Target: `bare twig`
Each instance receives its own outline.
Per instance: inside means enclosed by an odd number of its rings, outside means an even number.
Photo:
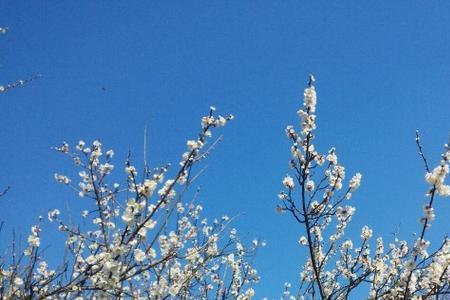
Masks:
[[[419,154],[421,157],[423,161],[427,172],[430,172],[430,170],[426,157],[424,155],[422,146],[420,142],[420,135],[418,130],[416,130],[416,143],[418,148]]]
[[[0,197],[4,196],[11,188],[12,187],[8,186],[1,192],[0,193]]]

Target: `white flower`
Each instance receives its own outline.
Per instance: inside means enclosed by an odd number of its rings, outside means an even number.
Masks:
[[[314,185],[314,181],[310,180],[307,180],[305,186],[306,190],[310,192],[313,190],[314,190],[315,184]]]
[[[362,229],[361,234],[361,238],[364,240],[370,239],[371,238],[373,233],[371,229],[367,226],[364,226]]]
[[[55,220],[58,216],[60,213],[61,212],[57,209],[55,209],[53,210],[48,212],[48,220],[51,222]]]
[[[175,181],[172,179],[168,179],[162,188],[158,190],[158,195],[160,195],[162,197],[166,197],[167,199],[171,199],[175,197],[176,193],[174,189],[173,190],[173,185]]]
[[[158,221],[154,221],[150,219],[150,220],[147,221],[144,225],[144,227],[151,230],[152,229],[156,226],[157,222]]]
[[[140,262],[144,261],[146,257],[145,256],[145,252],[140,249],[135,249],[134,252],[134,258],[136,262]]]
[[[224,117],[219,115],[217,120],[216,122],[216,126],[221,127],[225,126],[227,121],[225,117],[224,119]]]
[[[425,179],[427,183],[431,184],[435,184],[436,182],[436,178],[434,174],[432,173],[427,172],[425,175]]]
[[[106,153],[106,157],[109,159],[111,159],[114,155],[114,151],[112,150],[108,150]]]
[[[343,249],[352,249],[353,247],[353,242],[350,240],[346,240],[342,245]]]
[[[429,206],[430,205],[425,205],[424,208],[424,217],[429,221],[433,221],[435,217],[434,208]]]
[[[22,279],[23,278],[18,277],[14,278],[14,282],[13,280],[15,286],[22,286],[24,283]]]
[[[125,169],[125,171],[126,173],[131,175],[135,177],[137,174],[136,168],[133,166],[127,166]]]
[[[333,150],[331,153],[327,155],[326,160],[327,160],[332,164],[336,165],[338,161],[336,154],[335,154]]]
[[[152,259],[156,258],[156,251],[152,248],[151,247],[148,251],[148,256],[151,260]]]
[[[292,125],[288,125],[285,130],[286,134],[288,138],[294,138],[296,137],[296,133],[294,127]]]
[[[29,234],[28,240],[28,244],[32,247],[39,247],[40,245],[40,238],[37,236],[33,234],[31,234],[30,236]]]
[[[295,185],[293,179],[293,178],[288,175],[286,175],[282,182],[285,187],[292,190],[293,188],[294,190]]]
[[[209,116],[207,116],[202,118],[201,123],[202,127],[205,128],[210,125],[213,124],[214,120],[214,118]]]
[[[80,140],[77,145],[76,148],[76,149],[81,151],[81,149],[82,151],[85,145],[85,142],[81,140]]]
[[[200,141],[190,140],[188,141],[187,142],[187,146],[189,151],[191,151],[202,148],[203,147],[203,143]]]
[[[54,176],[55,180],[60,183],[66,184],[66,185],[70,183],[71,180],[66,176],[55,173]]]
[[[445,185],[444,183],[446,176],[449,172],[449,166],[446,162],[446,160],[442,160],[440,165],[435,168],[431,173],[429,172],[425,174],[425,179],[429,184],[434,185],[437,193],[441,196],[450,196],[450,187],[449,185]]]
[[[142,239],[146,239],[147,233],[147,229],[144,227],[143,227],[139,229],[138,234]]]
[[[103,175],[108,174],[113,170],[114,166],[114,165],[107,163],[100,165],[99,170],[100,168],[100,173]]]
[[[131,224],[134,219],[134,216],[132,212],[130,211],[132,210],[126,209],[124,213],[121,218],[122,218],[123,222],[129,225],[130,224]]]
[[[281,200],[286,200],[288,199],[288,195],[283,191],[278,194],[278,198]]]
[[[316,105],[317,101],[315,88],[312,86],[307,88],[306,88],[304,92],[304,105],[308,110],[309,108],[309,112],[314,113],[316,109]]]
[[[142,194],[148,197],[151,197],[157,186],[157,182],[154,180],[146,179],[148,180],[145,180],[139,191]]]
[[[89,255],[91,256],[87,257],[86,262],[91,265],[93,265],[96,261],[96,257],[93,255]]]
[[[307,243],[307,238],[305,236],[301,236],[298,242],[299,242],[299,244],[304,246],[307,245],[308,241]]]
[[[55,147],[54,149],[57,151],[64,153],[68,153],[69,151],[69,147],[68,143],[64,142],[63,143],[61,147]]]
[[[360,173],[356,173],[352,178],[350,181],[349,186],[351,191],[354,191],[359,188],[361,181],[362,175]]]
[[[450,186],[448,185],[446,185],[442,184],[437,187],[437,191],[440,196],[450,196]]]

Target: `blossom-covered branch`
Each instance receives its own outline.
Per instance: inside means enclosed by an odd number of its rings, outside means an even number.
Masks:
[[[22,80],[18,80],[12,83],[3,85],[1,83],[0,86],[0,94],[5,92],[11,89],[19,87],[24,85],[41,77],[43,76],[41,74],[37,74],[27,79]],[[0,35],[5,34],[9,31],[9,28],[7,27],[0,27]]]
[[[42,75],[38,74],[36,75],[35,75],[30,78],[23,80],[18,80],[15,82],[8,84],[4,85],[0,85],[0,93],[2,93],[14,88],[16,88],[20,86],[22,86],[33,81],[42,77]]]
[[[254,294],[253,285],[259,281],[259,277],[249,260],[263,243],[256,239],[247,245],[238,238],[236,229],[229,229],[230,218],[226,216],[211,221],[201,216],[203,207],[192,200],[186,202],[188,188],[192,180],[193,168],[211,149],[203,150],[212,135],[212,129],[226,125],[233,117],[216,116],[212,107],[209,114],[202,119],[202,128],[197,138],[187,142],[187,150],[182,156],[178,169],[172,177],[168,166],[150,170],[146,168],[143,177],[139,175],[129,156],[125,164],[126,181],[124,185],[110,181],[112,172],[116,169],[113,163],[114,152],[110,149],[104,153],[102,142],[95,141],[89,146],[83,141],[78,142],[74,150],[66,143],[55,149],[71,158],[79,170],[77,183],[66,175],[55,173],[55,180],[72,188],[81,198],[90,200],[86,210],[82,211],[80,216],[85,221],[77,223],[66,222],[58,208],[48,212],[48,220],[58,224],[58,228],[66,237],[64,260],[58,268],[51,268],[43,258],[41,247],[41,221],[33,227],[28,238],[28,246],[20,253],[17,248],[12,251],[12,258],[20,256],[20,260],[3,258],[4,263],[0,265],[0,298],[5,299],[178,299],[251,299]]]
[[[299,290],[298,294],[291,293],[291,284],[287,283],[283,295],[284,299],[348,299],[354,290],[362,285],[369,289],[368,299],[425,299],[450,293],[449,279],[450,251],[450,241],[446,236],[434,252],[428,252],[430,242],[425,239],[425,233],[434,217],[433,201],[436,196],[450,196],[450,186],[444,183],[449,170],[450,148],[446,144],[440,165],[430,172],[417,135],[417,142],[420,154],[426,165],[426,180],[431,186],[428,192],[429,201],[424,207],[424,216],[420,220],[423,229],[420,236],[411,247],[406,241],[396,240],[388,245],[390,250],[386,251],[382,237],[377,238],[374,256],[371,256],[372,230],[366,226],[362,227],[359,241],[344,238],[345,230],[357,209],[345,203],[360,186],[362,175],[357,173],[345,184],[345,168],[339,163],[336,148],[331,148],[324,154],[317,151],[313,143],[316,126],[316,111],[317,97],[314,85],[314,77],[310,76],[304,95],[303,107],[298,111],[301,123],[299,133],[293,125],[286,128],[286,133],[292,144],[291,148],[292,158],[289,163],[293,172],[282,180],[285,190],[278,194],[282,204],[278,206],[278,211],[290,213],[301,227],[303,234],[299,240],[300,245],[307,248],[308,257],[300,274]]]

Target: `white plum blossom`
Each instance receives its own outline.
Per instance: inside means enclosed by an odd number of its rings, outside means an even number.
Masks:
[[[313,191],[315,186],[314,181],[309,179],[309,180],[306,181],[305,186],[306,190],[310,192]]]
[[[301,236],[299,240],[299,244],[304,246],[307,245],[308,241],[307,243],[307,238],[305,236]]]
[[[145,257],[145,252],[140,249],[135,249],[134,252],[134,258],[136,262],[141,262],[145,260],[146,256]]]
[[[17,277],[15,277],[13,282],[16,287],[19,287],[23,285],[24,283],[22,279],[23,278]]]
[[[361,231],[361,237],[363,240],[367,240],[371,238],[373,234],[372,230],[367,226],[364,226]]]
[[[316,105],[317,101],[316,96],[316,92],[314,86],[309,86],[311,87],[306,88],[304,92],[304,107],[308,109],[310,113],[314,113],[316,110]]]
[[[55,180],[58,182],[68,185],[71,181],[67,176],[63,175],[62,175],[55,173],[54,176]]]
[[[29,235],[28,240],[29,245],[32,247],[39,247],[40,245],[40,238],[37,236],[33,235]]]
[[[288,175],[287,174],[283,180],[283,185],[287,188],[291,190],[294,189],[295,185],[292,177]]]
[[[351,191],[354,191],[358,189],[360,185],[362,176],[361,173],[356,173],[352,178],[350,181],[349,186]]]
[[[30,247],[39,247],[40,245],[40,241],[39,232],[40,230],[38,226],[33,226],[31,229],[31,233],[28,237],[28,243]]]
[[[60,213],[59,209],[55,209],[48,212],[48,220],[51,222],[57,219],[57,218]]]
[[[425,178],[428,183],[435,186],[436,190],[440,196],[450,196],[450,185],[444,184],[446,177],[449,172],[449,162],[445,160],[443,160],[440,165],[433,169],[433,171],[431,172],[426,173]]]

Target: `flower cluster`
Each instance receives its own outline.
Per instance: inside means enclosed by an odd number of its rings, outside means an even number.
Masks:
[[[55,174],[55,180],[76,190],[79,197],[91,200],[88,209],[81,212],[84,226],[65,221],[59,209],[48,211],[48,221],[58,224],[58,229],[66,235],[66,252],[65,259],[60,267],[51,270],[40,249],[41,241],[39,225],[34,226],[28,238],[28,246],[22,254],[24,259],[9,266],[0,265],[0,298],[7,299],[208,299],[210,295],[222,299],[250,300],[255,294],[252,286],[259,281],[259,276],[248,260],[263,243],[255,240],[247,246],[239,239],[235,229],[229,230],[230,217],[226,216],[212,220],[202,217],[203,207],[190,201],[184,202],[190,183],[194,165],[206,156],[210,149],[204,149],[208,139],[212,137],[211,128],[225,126],[232,117],[215,116],[213,107],[202,120],[202,128],[198,138],[187,142],[188,151],[183,154],[178,171],[173,175],[168,166],[150,170],[146,168],[141,176],[129,157],[125,164],[126,183],[109,182],[115,167],[112,160],[114,152],[110,150],[105,151],[101,142],[97,140],[89,145],[80,140],[73,149],[67,142],[54,149],[69,156],[78,168],[78,181],[65,175]]]
[[[449,144],[444,144],[445,150],[439,165],[434,168],[432,172],[428,171],[425,175],[426,182],[433,186],[429,194],[433,193],[435,191],[441,196],[445,196],[450,197],[450,185],[444,183],[447,175],[449,173],[450,155],[450,149]]]
[[[299,291],[297,295],[292,294],[290,282],[285,284],[282,299],[348,299],[349,295],[360,286],[365,286],[369,291],[368,299],[425,299],[450,293],[449,279],[450,275],[450,242],[446,237],[436,251],[430,251],[430,242],[425,239],[425,233],[434,217],[433,199],[435,195],[446,196],[450,195],[450,187],[444,182],[449,171],[450,149],[447,144],[442,159],[438,167],[426,173],[425,178],[431,187],[428,193],[430,200],[424,207],[424,215],[421,219],[422,226],[422,234],[411,247],[405,240],[399,241],[397,237],[386,252],[382,238],[377,238],[375,253],[371,253],[373,230],[366,226],[361,229],[361,241],[344,239],[345,231],[356,210],[352,206],[344,204],[360,186],[362,175],[357,172],[345,186],[345,168],[339,163],[336,149],[332,148],[325,154],[319,153],[313,143],[316,126],[316,112],[317,98],[313,78],[311,76],[304,94],[303,106],[299,111],[301,132],[297,133],[294,126],[287,126],[286,135],[292,142],[291,149],[292,157],[289,163],[294,175],[287,175],[282,181],[285,190],[278,195],[283,205],[278,205],[278,211],[290,213],[302,229],[302,234],[298,242],[302,247],[306,248],[307,258],[300,273]],[[422,157],[421,147],[418,143]]]

